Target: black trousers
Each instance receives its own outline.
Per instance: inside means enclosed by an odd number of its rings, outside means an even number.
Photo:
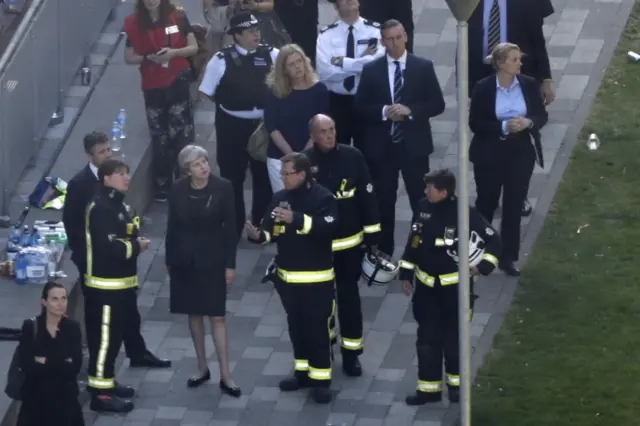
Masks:
[[[332,282],[312,284],[299,284],[285,283],[277,279],[275,285],[287,315],[288,328],[293,348],[295,361],[294,372],[297,378],[308,378],[313,386],[320,387],[329,387],[331,383],[332,368],[331,353],[330,324],[332,318],[335,314],[334,286]]]
[[[234,117],[225,112],[220,108],[216,108],[216,117],[217,159],[221,176],[231,181],[234,191],[234,198],[236,217],[236,223],[238,234],[242,232],[247,217],[244,202],[244,183],[248,166],[250,170],[252,179],[252,197],[251,220],[254,225],[258,226],[270,202],[272,195],[266,164],[251,158],[247,151],[248,140],[259,124],[259,120],[251,120]]]
[[[296,16],[286,16],[280,15],[280,18],[290,36],[293,43],[299,45],[304,51],[309,58],[312,64],[315,68],[316,46],[318,34],[318,23],[305,20],[301,20]]]
[[[418,325],[416,346],[418,359],[418,377],[417,388],[418,392],[439,393],[442,389],[442,364],[443,356],[448,386],[455,387],[460,386],[459,369],[459,331],[458,288],[456,284],[444,286],[437,280],[432,288],[416,280],[412,303],[413,315]],[[472,278],[470,283],[471,305],[472,311],[475,298]],[[471,319],[471,313],[467,319]]]
[[[130,359],[138,359],[142,357],[146,354],[147,350],[146,344],[141,333],[141,317],[137,305],[137,292],[131,291],[127,293],[126,312],[128,321],[123,330],[123,334],[122,338],[126,355]],[[93,289],[86,289],[84,277],[85,266],[81,264],[75,263],[79,273],[78,284],[81,288],[84,296],[84,315],[85,325],[91,320],[90,316],[93,314],[88,311],[93,308],[91,305],[92,301],[88,301],[95,292]]]
[[[418,203],[424,196],[424,187],[423,178],[425,174],[429,172],[429,156],[419,157],[410,155],[406,150],[403,142],[395,144],[389,144],[386,156],[373,160],[367,160],[378,199],[382,230],[380,250],[389,255],[393,254],[395,243],[394,239],[395,217],[399,175],[401,172],[412,211],[416,212]]]
[[[528,134],[522,136],[492,142],[495,148],[491,152],[483,153],[482,158],[474,160],[474,172],[477,194],[476,209],[491,223],[502,192],[502,209],[501,226],[502,250],[501,261],[517,261],[519,257],[522,209],[523,203],[527,196],[530,180],[535,163],[535,151]]]
[[[353,105],[354,99],[354,95],[341,95],[330,91],[329,99],[330,114],[335,123],[336,131],[336,140],[340,143],[349,145],[353,144],[355,147],[359,147],[359,142],[361,142],[360,126],[358,125],[359,121]]]
[[[105,291],[96,291],[92,289],[85,296],[85,326],[89,355],[88,376],[88,387],[96,391],[108,391],[115,387],[115,362],[122,344],[125,326],[127,322],[126,296],[124,291],[109,291],[110,295]]]
[[[340,326],[341,342],[341,350],[343,357],[362,355],[363,349],[363,321],[360,294],[358,285],[362,269],[362,262],[364,253],[359,246],[348,249],[335,252],[334,257],[334,266],[336,277],[337,309],[338,318]]]
[[[194,141],[194,121],[190,93],[190,79],[186,74],[178,78],[170,87],[148,90],[143,92],[148,125],[152,141],[152,170],[156,186],[160,189],[167,190],[178,173],[177,164],[177,158],[181,149]]]

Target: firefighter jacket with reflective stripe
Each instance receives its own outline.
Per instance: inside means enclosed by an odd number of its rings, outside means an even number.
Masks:
[[[375,192],[367,165],[361,152],[356,148],[338,143],[333,149],[325,152],[316,146],[304,152],[312,162],[312,172],[316,181],[333,193],[337,201],[340,218],[333,243],[333,251],[339,251],[360,246],[363,242],[369,246],[378,244],[381,231],[379,212]]]
[[[338,221],[338,209],[336,200],[328,190],[319,184],[313,182],[304,184],[300,187],[293,190],[283,190],[274,194],[271,204],[262,220],[259,240],[253,242],[264,243],[277,242],[278,252],[275,259],[277,267],[277,275],[282,281],[294,284],[317,283],[333,281],[334,277],[333,264],[332,241]],[[293,223],[285,223],[273,218],[272,213],[276,207],[289,208],[293,211]]]
[[[87,266],[85,278],[86,286],[92,289],[114,291],[137,287],[137,258],[141,248],[137,240],[139,231],[139,219],[132,215],[129,207],[123,202],[124,194],[112,189],[103,186],[87,208],[85,220],[85,230],[87,253]]]
[[[436,203],[431,203],[425,198],[420,201],[412,225],[404,253],[400,262],[400,279],[412,281],[414,277],[423,284],[433,287],[436,281],[443,285],[458,284],[457,239],[457,197],[452,196]],[[475,232],[480,239],[479,246],[484,248],[483,260],[476,266],[481,275],[489,275],[497,265],[501,244],[500,237],[494,229],[475,208],[470,208],[469,217],[470,233]]]

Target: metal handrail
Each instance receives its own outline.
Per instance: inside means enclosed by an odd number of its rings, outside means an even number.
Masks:
[[[23,39],[30,31],[35,15],[40,9],[46,0],[34,0],[28,8],[14,35],[11,39],[7,47],[0,57],[0,75],[4,72]]]

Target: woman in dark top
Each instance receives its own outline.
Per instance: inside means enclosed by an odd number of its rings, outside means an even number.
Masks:
[[[193,30],[183,9],[179,9],[169,0],[138,0],[134,12],[124,20],[124,29],[127,35],[127,42],[124,57],[126,63],[139,66],[147,119],[152,142],[152,167],[157,201],[166,201],[176,168],[177,155],[181,148],[194,140],[194,125],[190,89],[190,83],[195,77],[188,59],[198,53],[198,45]]]
[[[269,88],[264,111],[264,125],[271,138],[269,142],[267,164],[271,186],[274,193],[285,188],[280,173],[281,167],[280,158],[292,152],[301,152],[305,149],[311,147],[309,132],[309,122],[315,115],[328,113],[329,107],[329,99],[327,87],[319,79],[312,67],[309,59],[298,45],[290,44],[284,46],[279,52],[274,65],[267,78],[267,84]]]
[[[40,315],[32,319],[25,320],[22,326],[22,333],[19,347],[20,367],[25,375],[22,402],[16,426],[85,426],[82,410],[78,400],[79,389],[77,379],[83,361],[80,325],[65,316],[67,308],[67,291],[62,284],[50,282],[43,287],[41,300],[42,310]]]
[[[539,83],[531,77],[520,74],[521,64],[521,52],[517,45],[509,43],[500,43],[494,49],[491,56],[491,62],[496,72],[476,83],[470,102],[470,129],[474,132],[469,151],[470,160],[473,164],[477,193],[476,208],[491,223],[502,194],[501,232],[502,248],[499,267],[508,275],[517,277],[520,273],[515,263],[519,259],[522,206],[527,194],[529,182],[537,158],[542,164],[542,151],[539,131],[547,123],[548,117],[541,94]]]
[[[172,313],[187,314],[198,362],[199,374],[188,380],[188,387],[197,387],[210,379],[205,348],[204,316],[209,317],[212,334],[220,368],[220,389],[230,395],[238,398],[242,393],[234,383],[229,369],[226,314],[226,304],[227,286],[231,284],[235,276],[237,233],[235,218],[233,188],[229,181],[211,174],[206,149],[195,145],[188,145],[179,153],[178,162],[181,168],[188,176],[177,181],[170,195],[165,250],[165,256],[170,278],[170,309]]]

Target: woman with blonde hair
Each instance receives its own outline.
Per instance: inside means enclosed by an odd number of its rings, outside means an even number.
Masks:
[[[267,166],[272,190],[276,192],[284,188],[281,175],[281,157],[292,152],[300,152],[311,146],[308,124],[312,117],[318,114],[327,114],[329,110],[329,98],[327,88],[321,83],[309,59],[305,54],[301,47],[295,44],[289,44],[282,47],[277,57],[274,65],[267,77],[268,92],[264,111],[264,124],[270,138],[267,155]]]

